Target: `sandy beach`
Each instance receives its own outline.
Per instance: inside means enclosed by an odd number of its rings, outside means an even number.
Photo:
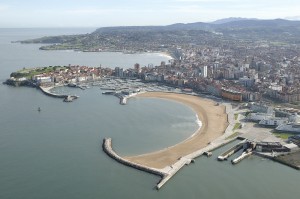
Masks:
[[[172,100],[182,103],[190,107],[195,111],[202,123],[202,127],[191,137],[176,145],[168,147],[162,150],[146,154],[135,156],[127,157],[123,157],[126,159],[133,162],[147,166],[159,169],[169,166],[173,164],[181,157],[203,148],[209,144],[213,140],[223,135],[224,132],[228,125],[227,119],[227,115],[225,111],[225,107],[221,105],[216,105],[216,102],[208,99],[201,98],[196,96],[181,94],[170,93],[156,92],[149,92],[138,95],[137,97],[147,97],[160,98]]]

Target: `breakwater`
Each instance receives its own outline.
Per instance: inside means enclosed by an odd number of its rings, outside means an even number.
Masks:
[[[155,188],[159,190],[163,185],[175,175],[183,166],[188,165],[192,162],[194,162],[194,158],[196,158],[200,156],[204,153],[208,151],[211,151],[223,146],[235,140],[236,139],[224,140],[219,142],[213,143],[212,143],[208,146],[202,149],[190,154],[180,158],[177,162],[163,169],[157,169],[149,167],[136,163],[127,160],[123,158],[116,154],[112,148],[112,143],[111,138],[104,138],[102,147],[104,152],[109,156],[117,161],[122,164],[142,171],[148,172],[148,173],[160,176],[162,178],[157,184]]]
[[[64,98],[68,97],[68,95],[62,94],[56,94],[49,91],[53,88],[51,87],[45,87],[39,86],[40,90],[45,94],[52,97],[60,98]]]
[[[60,94],[52,93],[50,90],[54,87],[45,87],[39,86],[40,90],[45,94],[52,97],[58,98],[62,98],[66,99],[63,101],[69,102],[73,100],[78,98],[80,96],[70,95]]]
[[[112,148],[112,143],[111,138],[104,138],[103,141],[103,146],[102,144],[103,149],[106,154],[120,163],[133,168],[150,173],[151,174],[157,175],[163,178],[162,179],[158,184],[160,185],[160,186],[156,188],[158,189],[162,186],[160,182],[162,182],[164,178],[165,178],[169,175],[168,174],[160,170],[135,163],[127,160],[123,158],[116,154]]]

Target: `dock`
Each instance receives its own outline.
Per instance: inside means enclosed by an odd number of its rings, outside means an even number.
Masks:
[[[235,153],[242,149],[243,149],[243,144],[244,146],[245,141],[243,141],[234,146],[229,149],[223,153],[219,156],[218,155],[218,160],[220,161],[227,160],[227,158],[228,158]]]

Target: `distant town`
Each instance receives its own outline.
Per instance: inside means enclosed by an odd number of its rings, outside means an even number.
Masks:
[[[300,33],[299,26],[300,22],[277,19],[275,20],[246,20],[232,21],[220,24],[199,23],[187,24],[175,24],[167,26],[123,27],[112,27],[100,28],[91,34],[47,37],[24,41],[20,43],[47,43],[53,45],[41,46],[42,50],[61,50],[70,49],[82,51],[116,51],[126,53],[160,52],[168,54],[173,58],[168,62],[163,62],[157,66],[150,65],[142,66],[137,63],[134,68],[124,69],[120,66],[114,69],[98,67],[72,66],[63,67],[53,66],[51,70],[45,73],[40,73],[33,76],[26,75],[27,69],[10,75],[18,80],[23,80],[30,78],[40,83],[71,83],[94,80],[107,76],[114,76],[120,78],[137,78],[147,82],[157,82],[175,87],[191,89],[195,92],[205,93],[235,101],[259,101],[263,100],[273,102],[298,104],[300,100],[300,58],[299,37]]]
[[[147,82],[157,82],[168,85],[185,89],[190,89],[196,92],[205,93],[235,101],[259,101],[263,99],[278,102],[291,103],[297,105],[300,100],[299,78],[300,70],[300,54],[295,50],[291,52],[291,47],[279,47],[263,44],[252,46],[247,45],[231,48],[193,47],[177,49],[178,58],[172,59],[168,62],[162,62],[157,66],[150,65],[146,66],[141,66],[137,63],[133,68],[127,69],[120,67],[116,67],[115,69],[98,67],[76,66],[52,66],[41,68],[24,69],[13,73],[8,81],[19,84],[28,84],[28,79],[33,81],[30,83],[35,83],[43,85],[51,85],[82,82],[89,81],[95,81],[105,77],[113,76],[120,78],[137,78]]]

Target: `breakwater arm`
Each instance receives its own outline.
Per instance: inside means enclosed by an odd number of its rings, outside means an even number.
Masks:
[[[45,94],[52,97],[59,98],[64,98],[65,100],[63,101],[68,102],[74,101],[73,100],[78,98],[79,96],[72,95],[58,94],[52,93],[50,90],[54,87],[45,87],[39,86],[40,90]]]
[[[60,94],[56,94],[49,91],[53,88],[51,87],[45,87],[39,86],[40,90],[45,94],[52,97],[61,98],[65,98],[69,95]]]
[[[133,168],[150,173],[151,174],[157,175],[161,177],[162,177],[162,179],[159,183],[163,181],[163,179],[167,177],[168,175],[168,174],[164,172],[157,169],[141,165],[127,160],[123,158],[116,154],[112,148],[112,143],[111,138],[104,138],[102,148],[103,146],[103,149],[106,154],[120,163]],[[162,186],[159,186],[158,189]]]

